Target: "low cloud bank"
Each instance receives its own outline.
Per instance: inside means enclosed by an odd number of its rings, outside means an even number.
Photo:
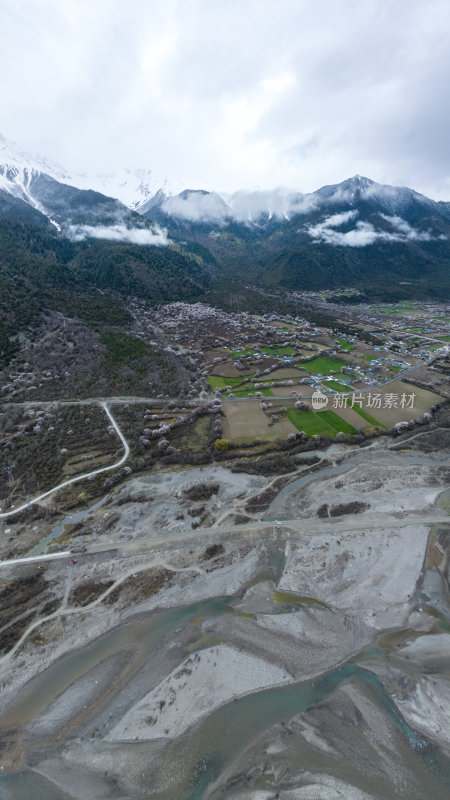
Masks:
[[[151,230],[147,228],[128,228],[122,224],[107,226],[79,225],[70,225],[68,229],[69,238],[75,241],[80,241],[91,238],[126,242],[144,246],[146,245],[159,246],[169,245],[170,241],[167,236],[167,232],[157,227]]]
[[[418,231],[412,227],[409,223],[397,215],[390,216],[382,214],[380,216],[384,219],[408,239],[410,240],[429,241],[433,239],[432,235],[428,232]]]
[[[357,221],[359,213],[356,209],[327,217],[324,221],[315,225],[311,225],[306,228],[307,232],[315,242],[324,242],[331,245],[339,246],[364,247],[372,244],[377,241],[397,242],[416,241],[429,241],[436,239],[429,232],[419,231],[415,229],[399,216],[380,215],[395,231],[377,230],[372,224],[361,220]],[[355,227],[348,231],[340,231],[336,229],[351,222],[355,222]]]
[[[163,211],[169,215],[194,222],[224,222],[226,218],[231,216],[231,210],[220,196],[214,193],[208,193],[193,191],[186,191],[174,197],[167,198],[162,207]]]
[[[161,209],[170,216],[194,222],[213,223],[223,225],[231,221],[258,224],[258,220],[275,218],[288,220],[295,214],[307,213],[316,208],[318,204],[317,198],[311,195],[294,194],[285,189],[276,189],[272,191],[237,192],[229,195],[220,195],[213,192],[209,193],[198,191],[186,191],[177,196],[165,198]]]

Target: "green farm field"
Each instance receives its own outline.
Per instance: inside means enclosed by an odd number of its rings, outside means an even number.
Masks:
[[[319,374],[328,375],[333,370],[341,370],[344,365],[343,362],[323,356],[317,356],[319,357],[300,365],[306,370],[312,374]]]
[[[249,375],[245,375],[238,377],[230,377],[214,376],[210,375],[207,380],[212,389],[221,388],[228,386],[232,387],[236,385],[241,384],[246,380],[248,380],[254,376],[251,374]]]
[[[329,380],[325,382],[325,386],[339,392],[346,392],[351,391],[349,387],[348,386],[338,382],[338,381],[333,380]]]
[[[346,398],[347,405],[351,408],[357,413],[371,425],[375,427],[381,428],[385,429],[383,428],[387,427],[372,416],[363,408],[361,408],[356,404],[352,406],[352,402],[350,398]]]
[[[299,431],[303,431],[309,436],[316,434],[323,434],[335,437],[337,433],[342,432],[346,434],[351,434],[356,433],[356,429],[332,411],[328,410],[326,411],[315,412],[311,410],[304,412],[293,408],[289,408],[286,413],[288,418]]]

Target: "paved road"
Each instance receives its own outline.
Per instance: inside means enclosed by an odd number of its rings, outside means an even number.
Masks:
[[[153,549],[163,546],[169,548],[177,543],[196,542],[206,545],[212,540],[216,542],[234,536],[238,536],[247,539],[267,532],[276,534],[281,533],[299,535],[317,535],[361,530],[365,532],[380,529],[395,529],[413,525],[421,525],[450,524],[450,516],[438,508],[423,513],[413,512],[395,515],[387,513],[381,514],[366,514],[325,519],[304,518],[296,519],[254,522],[230,527],[226,526],[190,529],[171,534],[166,533],[163,537],[156,537],[119,542],[107,542],[90,545],[85,553],[76,554],[81,566],[85,558],[104,555],[106,561],[113,553],[120,557],[129,557],[147,553]],[[65,559],[72,555],[69,550],[56,553],[0,561],[0,568],[51,560]]]
[[[150,406],[163,404],[169,402],[168,398],[164,399],[152,397],[130,396],[113,396],[104,398],[100,397],[77,399],[33,400],[4,402],[6,405],[24,407],[61,405],[66,406],[89,405],[101,405],[106,408],[106,405],[143,404]],[[382,387],[406,377],[415,371],[431,364],[435,359],[434,354],[431,358],[396,374],[393,378],[389,378],[371,386],[358,390],[358,393],[370,393]],[[179,403],[187,408],[209,403],[214,398],[212,394],[206,398],[198,398],[194,400],[182,399]],[[276,395],[275,400],[292,400],[293,396],[292,392],[295,391],[297,399],[310,399],[310,395],[301,395],[294,388],[291,393],[284,395]],[[228,398],[222,394],[219,399],[223,402],[247,402],[260,398],[248,397],[236,397]],[[355,394],[354,390],[338,394],[349,395]],[[264,382],[264,375],[259,379]]]
[[[7,567],[19,565],[25,565],[29,563],[36,563],[44,561],[59,560],[57,559],[71,557],[72,553],[68,550],[66,551],[59,551],[55,553],[41,555],[39,556],[32,556],[7,560],[0,562],[0,567]]]
[[[125,449],[123,455],[118,461],[111,465],[93,470],[65,481],[14,509],[7,512],[0,513],[0,519],[6,519],[28,508],[29,506],[39,502],[54,493],[68,486],[95,475],[109,471],[122,465],[128,457],[130,450],[129,446],[117,423],[113,417],[105,401],[100,403],[104,409],[106,414],[117,433]]]

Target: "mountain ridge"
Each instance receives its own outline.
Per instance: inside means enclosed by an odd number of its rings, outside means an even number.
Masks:
[[[183,269],[191,273],[196,263],[200,270],[194,282],[196,293],[212,279],[223,283],[244,281],[289,292],[349,286],[380,296],[421,296],[446,297],[450,295],[450,203],[432,200],[410,188],[384,185],[358,174],[339,183],[322,186],[314,192],[304,194],[279,188],[271,191],[243,191],[229,194],[186,188],[174,195],[160,188],[136,210],[114,198],[91,189],[82,189],[64,182],[67,173],[58,171],[59,179],[43,171],[49,161],[24,163],[24,153],[3,164],[1,157],[7,150],[4,139],[0,141],[0,217],[24,225],[52,226],[55,236],[62,236],[73,242],[88,244],[90,248],[73,264],[87,266],[94,286],[111,287],[120,292],[136,291],[163,300],[167,299],[157,272],[167,270],[167,283],[176,295],[175,274],[184,286]],[[149,254],[139,253],[139,246],[152,246]],[[151,293],[152,279],[159,290]],[[156,252],[168,248],[167,257]],[[127,269],[136,276],[129,281]]]
[[[83,191],[90,190],[119,201],[130,209],[144,215],[157,208],[168,216],[177,216],[180,201],[187,202],[180,217],[197,221],[203,209],[203,219],[212,222],[220,222],[228,218],[240,222],[257,222],[260,217],[287,219],[294,214],[302,214],[327,202],[337,204],[341,201],[353,203],[372,198],[381,205],[399,211],[407,204],[415,203],[435,209],[441,208],[446,216],[450,208],[450,201],[436,201],[408,187],[380,184],[370,178],[357,174],[336,184],[324,185],[312,192],[304,193],[283,187],[266,190],[238,190],[232,193],[188,187],[181,182],[157,176],[152,169],[145,168],[121,170],[117,173],[92,174],[84,173],[70,173],[67,169],[45,157],[29,155],[0,134],[0,188],[32,204],[39,199],[30,192],[30,183],[40,175],[45,175],[60,183]],[[189,201],[193,199],[203,201],[203,208],[193,208],[189,217]]]

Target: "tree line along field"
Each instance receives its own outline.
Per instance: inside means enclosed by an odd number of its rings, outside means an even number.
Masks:
[[[254,355],[258,352],[263,355],[266,354],[278,356],[289,355],[293,355],[296,351],[294,347],[290,346],[275,345],[273,346],[264,346],[260,348],[246,348],[242,350],[236,350],[231,353],[233,359],[238,359],[250,355]]]
[[[309,361],[287,366],[280,365],[268,375],[260,375],[259,382],[273,385],[277,380],[303,378],[308,374],[319,374],[326,375],[339,370],[344,366],[343,362],[324,356],[320,356]],[[233,389],[238,386],[238,390],[234,392],[235,396],[248,396],[248,393],[253,391],[255,387],[250,383],[255,376],[255,372],[244,372],[238,376],[229,376],[209,374],[207,381],[212,390],[221,389],[229,386]],[[331,381],[325,385],[338,391],[348,391],[348,386]],[[261,391],[264,395],[271,396],[271,391]]]
[[[291,406],[284,412],[281,407],[274,406],[270,411],[277,417],[276,422],[272,422],[271,415],[262,409],[258,400],[245,402],[234,401],[230,400],[224,404],[225,419],[224,424],[224,435],[235,443],[249,442],[255,439],[260,439],[264,442],[287,439],[289,434],[304,431],[308,437],[315,435],[326,435],[334,438],[340,432],[347,434],[353,434],[357,432],[357,428],[331,410],[316,412],[312,410],[300,411]]]
[[[269,384],[269,387],[256,387],[264,396],[273,396],[270,387],[276,386],[278,381],[291,379],[295,382],[304,378],[311,374],[321,374],[328,375],[330,371],[342,367],[342,363],[329,358],[320,357],[310,362],[300,363],[297,367],[291,366],[287,367],[279,366],[269,374],[259,376],[258,381],[262,384]],[[231,387],[234,396],[241,397],[247,396],[256,390],[252,380],[255,376],[253,372],[247,373],[243,372],[239,377],[231,376],[229,377],[209,374],[207,381],[212,390],[220,389]],[[348,391],[349,387],[331,379],[326,385],[340,392]]]
[[[259,438],[263,441],[273,441],[277,439],[286,439],[290,432],[304,431],[308,437],[315,435],[326,435],[334,438],[339,433],[350,435],[363,431],[370,432],[375,430],[382,431],[392,428],[396,423],[420,417],[434,405],[442,400],[440,396],[432,392],[401,381],[393,381],[378,392],[374,388],[373,393],[381,396],[381,408],[368,406],[369,392],[362,395],[356,392],[345,398],[345,404],[342,408],[333,406],[334,397],[330,394],[327,410],[317,411],[310,410],[302,411],[295,408],[295,400],[274,399],[272,407],[263,410],[258,399],[241,402],[230,399],[224,402],[225,422],[225,435],[233,442],[248,441],[252,438]],[[402,407],[401,397],[414,395],[412,408]],[[397,398],[395,406],[388,406],[391,397]],[[278,418],[275,423],[271,421],[272,414]],[[362,396],[362,408],[357,399]]]

